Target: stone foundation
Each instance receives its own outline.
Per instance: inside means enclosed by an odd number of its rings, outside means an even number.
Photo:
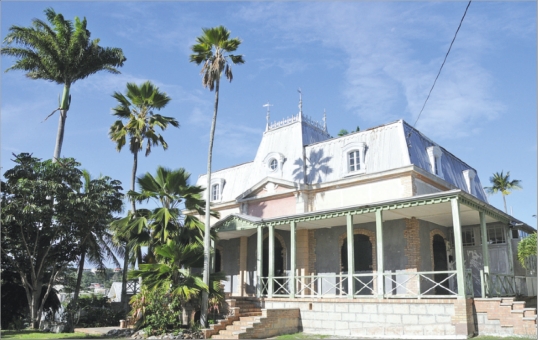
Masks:
[[[300,315],[303,332],[308,333],[358,337],[363,338],[388,338],[431,339],[466,339],[474,334],[474,319],[472,311],[472,300],[458,299],[387,299],[383,300],[373,299],[355,299],[351,300],[341,299],[273,299],[261,299],[261,307],[268,309],[296,308],[300,309]]]

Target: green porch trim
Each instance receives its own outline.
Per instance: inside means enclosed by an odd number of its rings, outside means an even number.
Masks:
[[[508,223],[510,222],[509,218],[508,218],[501,213],[496,212],[491,210],[484,206],[485,203],[479,203],[469,199],[463,196],[459,196],[459,202],[477,211],[485,214],[501,222]]]
[[[476,211],[481,212],[499,221],[508,223],[510,221],[509,217],[495,208],[484,202],[478,201],[464,192],[459,191],[455,192],[451,192],[443,196],[403,199],[393,203],[385,203],[355,207],[339,208],[332,211],[318,212],[310,212],[299,215],[276,218],[271,218],[267,220],[257,218],[254,220],[235,215],[231,215],[220,221],[214,227],[217,232],[221,232],[254,229],[261,225],[263,227],[272,227],[284,225],[291,225],[291,223],[307,222],[328,219],[350,215],[357,215],[371,213],[375,214],[378,211],[383,211],[401,209],[445,203],[449,203],[454,199]]]
[[[217,227],[213,227],[217,232],[234,231],[238,230],[253,229],[257,228],[262,223],[258,222],[249,221],[237,216],[231,215],[228,217],[219,225]]]
[[[274,221],[265,221],[265,225],[269,226],[288,225],[293,221],[297,223],[300,222],[305,222],[338,217],[344,217],[348,215],[356,215],[370,213],[375,213],[379,210],[389,210],[402,209],[411,207],[431,205],[433,204],[448,203],[453,199],[457,199],[459,195],[455,194],[455,195],[425,199],[418,199],[406,202],[402,202],[390,204],[384,204],[361,207],[357,207],[345,208],[337,211],[331,212],[312,213],[312,215],[304,216],[289,217]]]

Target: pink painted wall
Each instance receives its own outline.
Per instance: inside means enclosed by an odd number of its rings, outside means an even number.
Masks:
[[[296,200],[294,196],[283,198],[267,201],[255,202],[249,203],[248,208],[248,215],[264,218],[276,217],[281,216],[292,214],[296,213]]]

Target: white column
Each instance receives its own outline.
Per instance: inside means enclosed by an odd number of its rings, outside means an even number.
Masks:
[[[384,263],[383,240],[383,227],[382,214],[382,210],[376,210],[376,243],[377,265],[377,288],[378,292],[377,293],[379,298],[383,298],[384,292],[384,279],[383,275],[384,269]]]
[[[353,220],[353,216],[349,214],[346,215],[347,231],[347,242],[348,274],[348,298],[352,299],[354,294],[354,280],[353,276],[354,272],[354,243]]]
[[[258,225],[257,230],[257,297],[261,297],[262,293],[263,283],[262,279],[263,271],[263,227]]]
[[[215,258],[216,254],[215,241],[213,240],[210,241],[211,247],[211,249],[214,251],[211,253],[210,262],[210,273],[215,273]]]
[[[290,245],[291,249],[290,260],[290,276],[289,280],[290,280],[289,286],[290,294],[290,298],[294,298],[296,289],[295,290],[296,282],[295,278],[296,274],[296,222],[293,220],[290,224]]]
[[[274,289],[274,283],[273,281],[274,273],[274,227],[275,226],[271,225],[269,227],[269,236],[268,234],[269,242],[269,255],[268,262],[269,260],[268,267],[268,292],[267,296],[270,298],[272,297]]]
[[[483,256],[482,255],[483,261],[483,270],[484,276],[481,276],[481,280],[483,280],[485,275],[489,273],[489,254],[488,245],[487,230],[485,214],[484,212],[479,212],[480,223],[481,235],[482,250]],[[481,284],[482,290],[486,289],[484,283]],[[485,291],[481,292],[483,298],[486,297]]]
[[[458,298],[465,298],[466,295],[465,290],[465,271],[463,254],[463,250],[460,218],[459,203],[457,198],[453,198],[451,201],[452,215],[453,221],[454,243],[456,262],[458,293]]]
[[[507,243],[509,266],[509,273],[510,275],[514,275],[514,266],[512,240],[512,231],[509,227],[505,227],[506,231],[506,239]]]

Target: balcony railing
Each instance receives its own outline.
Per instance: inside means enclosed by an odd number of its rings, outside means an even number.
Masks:
[[[457,283],[457,274],[456,270],[448,271],[437,271],[417,272],[404,270],[402,271],[386,272],[382,274],[383,280],[382,297],[387,298],[454,298],[458,296]],[[321,274],[305,276],[295,276],[295,281],[289,276],[272,277],[272,294],[268,294],[269,290],[269,277],[262,277],[261,284],[261,296],[308,298],[349,298],[349,276],[347,273]],[[367,273],[356,273],[352,275],[353,280],[353,298],[378,298],[379,273],[373,272]],[[466,295],[472,295],[472,282],[471,271],[466,271]],[[296,283],[294,288],[292,293],[292,282]]]

